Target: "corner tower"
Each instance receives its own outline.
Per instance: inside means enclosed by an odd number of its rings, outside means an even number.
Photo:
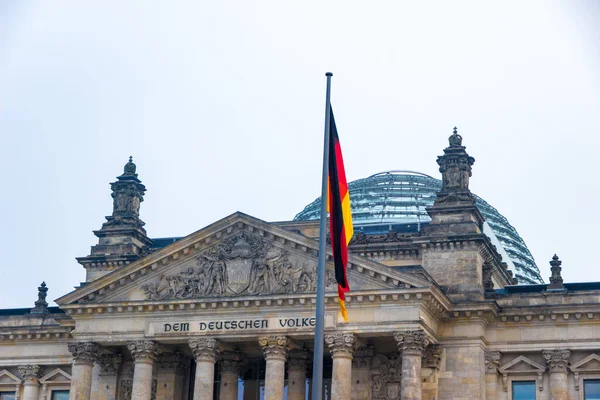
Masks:
[[[139,212],[141,203],[146,190],[136,172],[136,166],[130,156],[128,163],[124,167],[124,173],[117,177],[117,181],[111,183],[113,203],[113,210],[112,215],[106,217],[106,222],[102,225],[101,229],[93,232],[99,239],[99,243],[91,248],[90,256],[77,258],[77,260],[86,270],[86,282],[90,282],[99,278],[110,272],[142,257],[148,250],[152,243],[144,228],[145,223],[140,219]]]

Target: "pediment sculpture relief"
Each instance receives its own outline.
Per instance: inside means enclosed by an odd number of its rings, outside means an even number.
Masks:
[[[142,286],[148,300],[180,299],[222,296],[231,296],[261,294],[276,294],[310,292],[316,291],[316,263],[294,257],[287,251],[273,245],[262,238],[242,233],[226,239],[222,243],[196,256],[197,267],[190,266],[185,270],[176,274],[161,276],[159,280]],[[326,285],[331,286],[334,282],[334,277],[328,272]]]

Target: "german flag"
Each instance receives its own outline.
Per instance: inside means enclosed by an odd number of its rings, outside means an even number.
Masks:
[[[328,172],[328,195],[327,210],[330,214],[330,236],[334,261],[336,282],[338,283],[338,294],[342,315],[345,321],[348,322],[347,311],[345,304],[345,293],[350,290],[346,273],[346,268],[348,260],[348,252],[347,247],[353,235],[353,229],[350,204],[350,199],[341,148],[334,118],[333,112],[331,109],[330,118],[329,161]]]

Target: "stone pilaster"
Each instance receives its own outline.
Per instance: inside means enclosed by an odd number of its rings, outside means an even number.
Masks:
[[[354,352],[358,345],[356,336],[352,333],[336,333],[338,334],[325,335],[325,342],[328,346],[333,360],[332,385],[331,396],[332,400],[346,400],[351,398],[352,378],[352,360]]]
[[[235,351],[227,351],[222,353],[220,364],[221,376],[220,393],[219,400],[238,400],[238,381],[241,369],[242,369],[244,361],[243,355],[237,350]]]
[[[541,353],[547,364],[550,375],[550,400],[569,400],[567,375],[568,376],[567,368],[569,364],[569,360],[571,353],[569,350],[546,350]]]
[[[132,395],[131,400],[150,400],[152,393],[153,369],[154,363],[162,350],[158,343],[150,340],[141,340],[130,342],[127,346],[132,355],[134,362],[134,373],[132,389]]]
[[[423,330],[413,330],[411,331],[404,331],[393,334],[402,355],[402,369],[401,392],[401,398],[404,400],[422,400],[421,367],[421,358],[427,345],[429,344],[429,340]]]
[[[437,399],[438,372],[440,368],[441,360],[443,349],[438,344],[433,344],[426,347],[423,354],[421,362],[422,366],[422,400],[432,400]]]
[[[309,353],[307,349],[297,349],[289,351],[288,366],[288,387],[287,400],[304,400],[306,392],[306,370],[309,363]]]
[[[266,362],[265,385],[264,400],[283,400],[284,394],[285,365],[288,354],[289,339],[285,336],[263,336],[258,339],[260,347],[262,347]]]
[[[17,368],[22,377],[23,381],[24,390],[23,391],[23,400],[38,400],[39,396],[40,384],[39,379],[43,372],[44,368],[39,365],[24,365]]]
[[[104,354],[106,355],[101,355],[97,358],[96,363],[99,367],[98,374],[98,383],[95,389],[97,392],[96,400],[116,400],[118,377],[122,362],[122,354]]]
[[[491,399],[496,399],[498,395],[498,368],[500,364],[501,353],[497,351],[484,351],[484,359],[486,371],[485,379],[486,383],[486,398]]]
[[[98,357],[100,347],[96,343],[90,342],[78,342],[68,344],[68,349],[71,353],[73,357],[72,375],[70,392],[69,396],[69,400],[89,400],[91,396],[91,390],[93,363]]]
[[[178,353],[162,353],[157,362],[158,366],[156,380],[157,378],[157,399],[181,399],[184,391],[184,382],[185,374],[188,364],[182,355]]]
[[[354,353],[352,364],[352,378],[351,393],[352,391],[351,400],[370,400],[372,395],[372,389],[371,368],[374,352],[373,347],[369,346],[370,347],[359,347]]]
[[[196,367],[194,391],[194,396],[192,400],[213,400],[214,386],[214,370],[215,364],[218,359],[220,354],[219,349],[220,343],[217,339],[211,338],[199,338],[189,340],[189,345],[192,350],[196,363]]]

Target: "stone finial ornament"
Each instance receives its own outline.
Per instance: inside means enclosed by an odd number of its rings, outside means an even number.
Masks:
[[[558,290],[565,289],[563,282],[563,279],[561,275],[561,270],[562,270],[561,266],[562,262],[561,262],[556,254],[555,254],[550,262],[551,268],[551,272],[550,283],[547,288],[549,290]]]
[[[448,138],[450,146],[462,146],[462,136],[458,134],[457,126],[453,128],[453,134]]]
[[[29,312],[32,314],[49,314],[48,308],[48,304],[46,300],[48,289],[44,281],[38,288],[38,299],[35,303],[35,307]]]

